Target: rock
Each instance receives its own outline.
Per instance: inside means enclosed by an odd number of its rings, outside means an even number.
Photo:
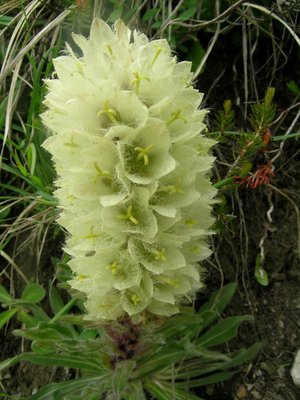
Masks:
[[[248,394],[247,390],[245,386],[241,385],[242,386],[239,386],[238,390],[237,390],[235,399],[240,400],[241,400],[246,398]]]
[[[291,374],[294,384],[298,387],[300,387],[300,350],[298,350],[296,354],[294,362],[291,370]]]

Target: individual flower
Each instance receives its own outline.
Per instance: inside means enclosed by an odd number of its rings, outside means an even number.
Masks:
[[[48,90],[44,103],[47,109],[42,115],[43,122],[51,133],[43,145],[52,155],[57,173],[55,194],[61,211],[58,221],[68,233],[64,250],[72,257],[69,264],[74,276],[69,282],[73,293],[84,299],[87,320],[114,320],[126,314],[134,318],[147,314],[166,316],[179,312],[180,304],[192,301],[197,290],[202,286],[201,268],[197,263],[210,255],[206,237],[212,233],[209,229],[214,221],[211,215],[211,207],[215,193],[208,177],[213,161],[209,151],[214,142],[201,134],[205,127],[203,121],[206,111],[199,108],[203,95],[191,86],[192,75],[190,62],[177,62],[166,40],[148,40],[146,36],[136,31],[132,31],[119,19],[112,30],[103,20],[94,19],[88,40],[80,35],[73,35],[78,50],[72,50],[68,44],[66,53],[54,60],[55,75],[46,82]]]

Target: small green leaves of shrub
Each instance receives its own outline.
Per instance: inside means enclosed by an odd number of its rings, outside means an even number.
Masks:
[[[27,285],[23,292],[22,296],[22,300],[26,302],[35,303],[37,303],[43,300],[46,294],[45,290],[38,284],[34,283],[31,283]]]
[[[48,320],[48,315],[36,304],[43,300],[46,294],[45,290],[39,285],[35,283],[29,283],[25,288],[22,294],[21,299],[14,299],[3,286],[0,285],[0,302],[4,307],[8,307],[12,306],[13,308],[3,311],[0,315],[0,330],[17,312],[17,319],[25,324],[29,328],[37,325],[39,321],[43,321]],[[32,315],[29,314],[30,311]]]

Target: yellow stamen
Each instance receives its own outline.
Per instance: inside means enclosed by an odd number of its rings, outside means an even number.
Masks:
[[[90,229],[90,234],[83,237],[85,239],[92,239],[102,236],[102,233],[96,234],[94,232],[94,227],[93,225]]]
[[[118,112],[114,109],[113,108],[109,108],[108,101],[105,101],[104,103],[103,110],[100,110],[97,115],[99,117],[104,114],[110,119],[113,124],[118,124],[119,120],[119,116]]]
[[[190,226],[195,225],[199,222],[195,220],[194,221],[191,217],[190,219],[185,220],[185,224],[189,225]]]
[[[84,280],[88,278],[88,276],[84,274],[80,274],[76,276],[76,279],[82,282]]]
[[[79,147],[75,142],[74,144],[74,140],[73,137],[72,137],[70,142],[66,142],[62,144],[64,144],[64,146],[73,147],[71,148]]]
[[[178,288],[179,284],[179,283],[178,279],[170,279],[169,284],[174,287],[177,288]]]
[[[168,185],[160,187],[157,191],[158,192],[167,192],[168,194],[183,193],[185,192],[180,188],[179,184],[175,185]]]
[[[132,205],[131,205],[127,208],[127,212],[126,214],[122,214],[118,215],[118,219],[124,220],[128,220],[132,222],[133,224],[138,225],[139,223],[139,222],[132,214]]]
[[[110,56],[114,55],[113,54],[112,48],[111,45],[107,44],[106,45],[106,49],[107,47]]]
[[[134,79],[133,79],[130,84],[133,85],[131,86],[135,85],[135,93],[137,94],[139,93],[140,83],[143,80],[151,81],[150,80],[148,77],[144,76],[140,76],[140,75],[137,71],[133,71],[132,74],[134,75]]]
[[[156,51],[153,57],[153,58],[150,63],[150,67],[154,67],[153,66],[157,60],[159,56],[161,53],[162,52],[167,50],[157,45],[154,45],[152,46],[156,48]]]
[[[132,304],[133,302],[135,306],[139,303],[140,303],[140,298],[135,294],[134,293],[131,297]]]
[[[107,270],[110,269],[113,275],[117,275],[120,269],[122,268],[120,264],[119,265],[117,261],[114,261],[114,262],[106,267]]]
[[[155,254],[155,258],[157,261],[161,261],[165,262],[166,261],[165,250],[163,247],[160,251],[158,250],[154,250],[153,253]]]
[[[149,160],[148,153],[154,146],[154,144],[152,144],[145,148],[141,147],[136,147],[133,149],[137,152],[139,152],[138,156],[135,158],[138,160],[140,160],[142,157],[144,161],[144,165],[148,165],[149,164]]]
[[[93,183],[95,183],[98,177],[104,178],[107,179],[112,180],[112,177],[109,171],[103,170],[105,171],[101,170],[101,169],[96,162],[94,162],[94,166],[98,173],[96,175],[93,179]]]
[[[177,110],[177,111],[171,113],[171,117],[166,121],[166,124],[169,125],[173,123],[173,122],[177,120],[181,120],[185,123],[187,123],[187,121],[181,113],[181,110]]]

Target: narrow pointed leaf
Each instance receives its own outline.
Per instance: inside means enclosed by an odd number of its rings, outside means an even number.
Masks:
[[[12,297],[5,288],[1,284],[0,286],[0,303],[7,303],[11,301],[12,299]]]
[[[236,288],[236,283],[229,283],[221,288],[220,290],[212,294],[208,302],[203,305],[198,312],[202,317],[202,314],[206,313],[206,317],[205,322],[203,325],[203,329],[208,326],[223,312],[226,307],[230,302],[235,292]],[[214,313],[208,316],[207,311]]]
[[[197,338],[196,344],[202,348],[206,348],[224,343],[236,336],[238,329],[240,325],[243,321],[253,321],[253,316],[235,316],[233,317],[229,317],[219,323],[198,339]]]
[[[191,388],[203,386],[220,382],[230,379],[237,371],[232,371],[234,372],[220,372],[203,378],[190,380],[188,381],[180,382],[176,382],[176,388],[184,389],[185,388]]]
[[[0,314],[0,329],[13,317],[18,310],[18,308],[14,308],[5,311],[1,313]]]
[[[106,389],[106,385],[109,379],[110,375],[106,373],[106,375],[95,377],[78,379],[66,382],[57,383],[53,383],[48,385],[44,387],[28,399],[26,400],[44,400],[63,399],[63,396],[67,394],[73,393],[78,390],[87,387],[97,386],[97,391],[100,396]]]

